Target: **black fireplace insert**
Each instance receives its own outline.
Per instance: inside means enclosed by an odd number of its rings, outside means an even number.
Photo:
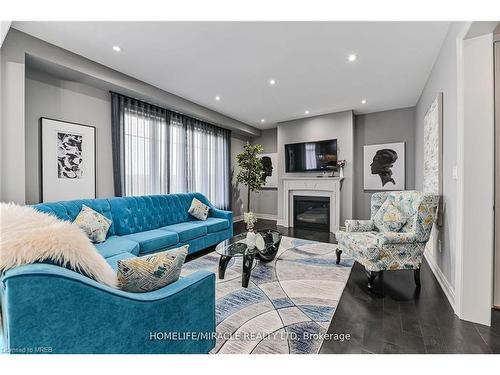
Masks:
[[[321,196],[304,196],[294,195],[293,200],[294,228],[299,228],[310,229],[329,232],[330,230],[330,198]]]

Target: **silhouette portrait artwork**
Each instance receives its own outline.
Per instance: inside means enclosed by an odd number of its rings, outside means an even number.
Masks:
[[[392,167],[393,169],[394,164],[398,158],[397,152],[391,149],[381,149],[376,152],[370,165],[371,169],[371,174],[378,174],[384,187],[388,182],[390,182],[395,185],[397,183],[392,176],[393,174]]]
[[[272,175],[273,170],[273,166],[271,158],[268,156],[263,156],[261,159],[261,163],[263,168],[262,177],[263,180],[266,181],[267,177],[271,177]]]

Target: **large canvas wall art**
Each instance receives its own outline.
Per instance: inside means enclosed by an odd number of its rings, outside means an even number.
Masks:
[[[364,186],[364,190],[371,191],[400,190],[405,190],[405,142],[373,145],[365,145],[363,149]]]
[[[43,202],[88,198],[96,198],[96,167],[95,144],[95,127],[46,118],[41,118],[41,165],[42,177],[41,196]]]
[[[423,192],[437,194],[442,197],[443,191],[443,168],[442,143],[443,121],[443,114],[442,110],[443,102],[443,93],[439,93],[435,99],[431,104],[424,118],[424,155],[423,178]],[[437,223],[440,227],[443,223],[443,200],[440,199],[438,211]]]
[[[269,153],[265,154],[259,154],[263,168],[263,177],[265,178],[265,182],[264,189],[277,189],[278,179],[277,175],[278,171],[277,163],[278,155],[277,153]]]
[[[437,194],[442,194],[442,100],[443,96],[440,92],[430,106],[424,118],[424,156],[423,179],[423,191],[425,192]]]

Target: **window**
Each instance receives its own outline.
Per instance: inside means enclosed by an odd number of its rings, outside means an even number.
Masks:
[[[113,149],[115,172],[115,189],[117,195],[144,195],[189,192],[201,192],[216,206],[225,209],[230,209],[230,132],[226,130],[189,117],[174,113],[161,108],[116,94],[112,94]]]

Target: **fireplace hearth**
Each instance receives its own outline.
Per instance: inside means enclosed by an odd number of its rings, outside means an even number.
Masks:
[[[330,198],[321,196],[307,196],[293,195],[293,218],[294,228],[312,229],[313,230],[329,232],[330,230]]]

